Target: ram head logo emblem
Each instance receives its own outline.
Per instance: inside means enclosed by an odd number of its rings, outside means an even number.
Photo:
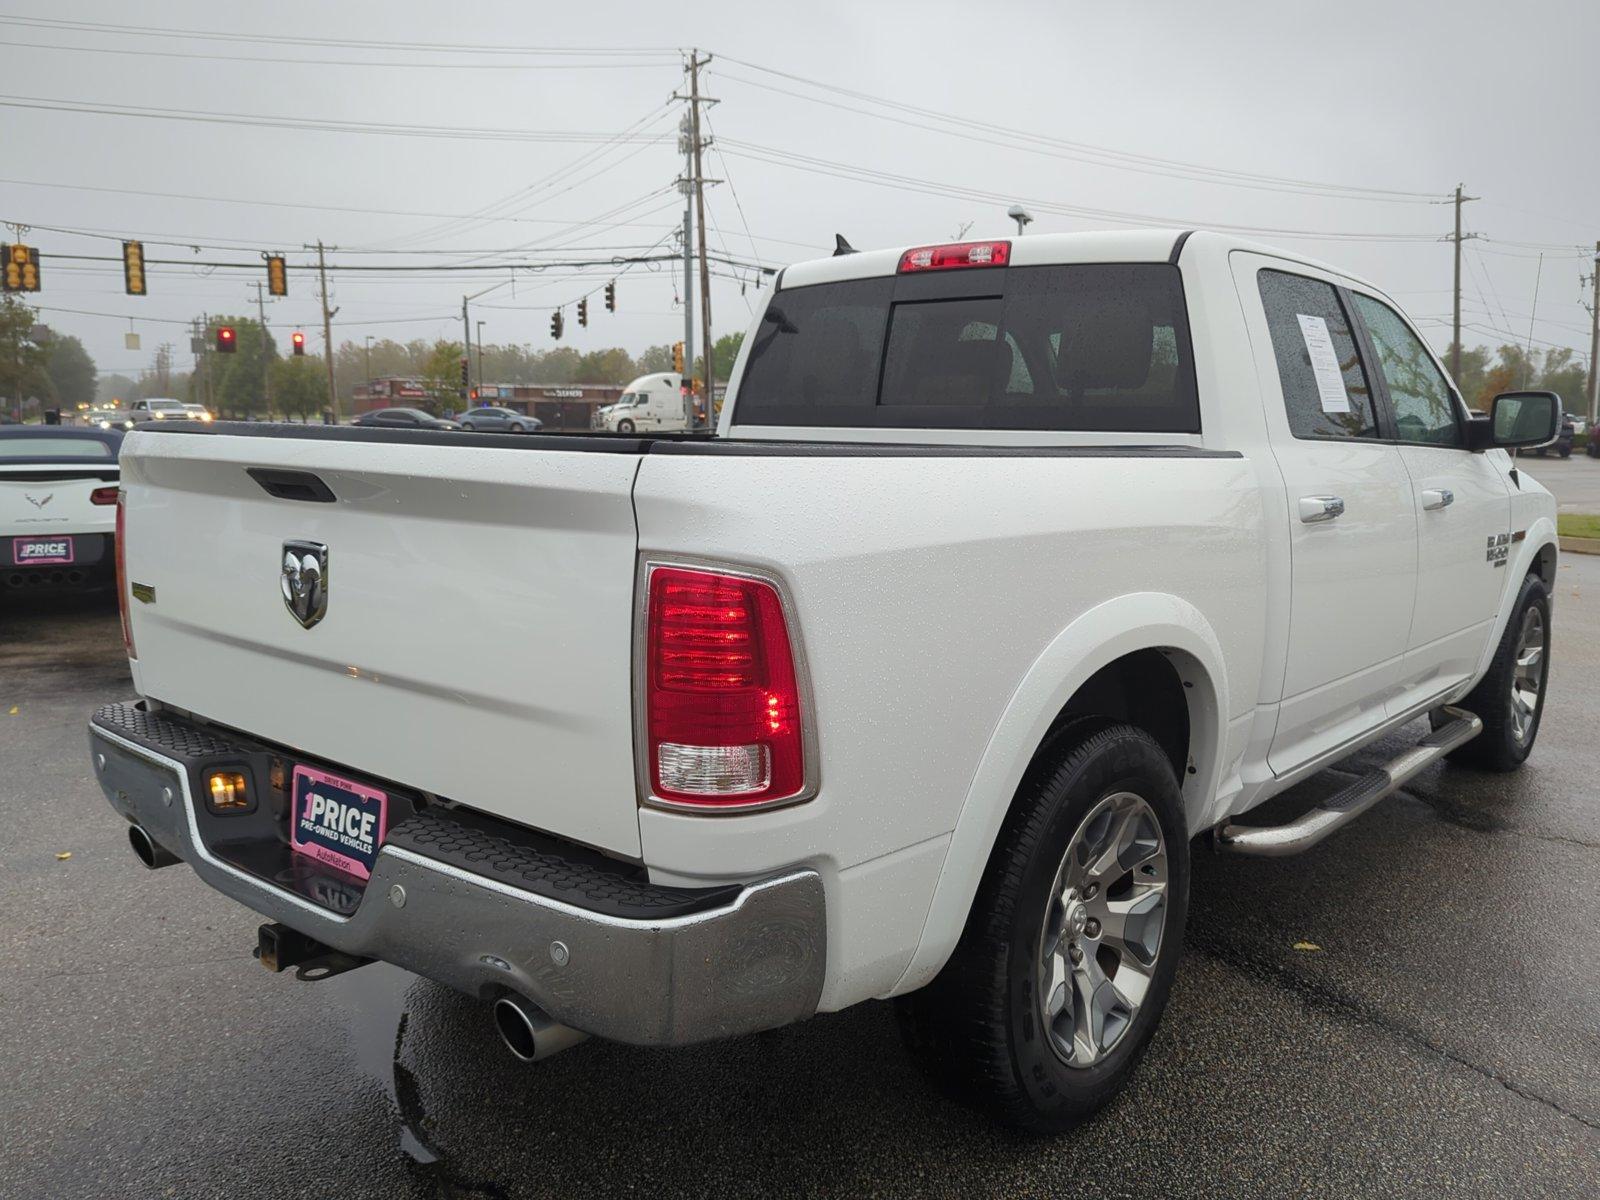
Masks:
[[[320,621],[326,613],[328,598],[328,547],[324,544],[302,540],[286,540],[283,544],[281,572],[281,591],[285,605],[303,627],[310,628]]]

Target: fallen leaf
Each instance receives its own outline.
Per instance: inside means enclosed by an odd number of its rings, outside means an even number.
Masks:
[[[57,852],[55,856],[57,861],[64,861],[70,859],[72,855],[71,851]]]
[[[18,715],[19,711],[19,706],[14,705],[8,710],[8,715],[13,716]]]
[[[1302,940],[1295,942],[1292,949],[1302,952],[1320,952],[1323,948],[1316,943]]]

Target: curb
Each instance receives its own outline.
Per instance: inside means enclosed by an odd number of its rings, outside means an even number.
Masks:
[[[1562,552],[1583,554],[1600,555],[1600,538],[1596,538],[1565,536],[1558,536],[1559,547]]]

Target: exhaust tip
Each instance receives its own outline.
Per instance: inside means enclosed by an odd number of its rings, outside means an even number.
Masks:
[[[128,832],[129,843],[135,854],[146,868],[152,870],[175,864],[182,860],[157,842],[140,825],[130,824]]]
[[[546,1059],[585,1040],[586,1034],[555,1022],[541,1009],[520,995],[508,994],[495,1001],[492,1011],[496,1029],[505,1045],[518,1060],[529,1063]]]
[[[528,1012],[526,1005],[508,997],[504,997],[494,1002],[493,1015],[496,1028],[502,1040],[513,1055],[521,1061],[532,1062],[537,1058],[537,1030],[532,1013]]]

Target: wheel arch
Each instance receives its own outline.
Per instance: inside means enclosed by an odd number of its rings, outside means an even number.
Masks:
[[[1099,712],[1121,687],[1125,707],[1103,714],[1159,727],[1149,730],[1173,760],[1183,795],[1185,816],[1192,830],[1218,785],[1228,683],[1220,643],[1206,618],[1183,598],[1161,593],[1135,593],[1109,600],[1076,618],[1051,641],[1023,677],[992,733],[958,817],[915,953],[890,995],[914,990],[931,980],[948,959],[959,938],[998,834],[1027,768],[1072,717]],[[1128,683],[1170,679],[1172,690],[1132,695]]]

